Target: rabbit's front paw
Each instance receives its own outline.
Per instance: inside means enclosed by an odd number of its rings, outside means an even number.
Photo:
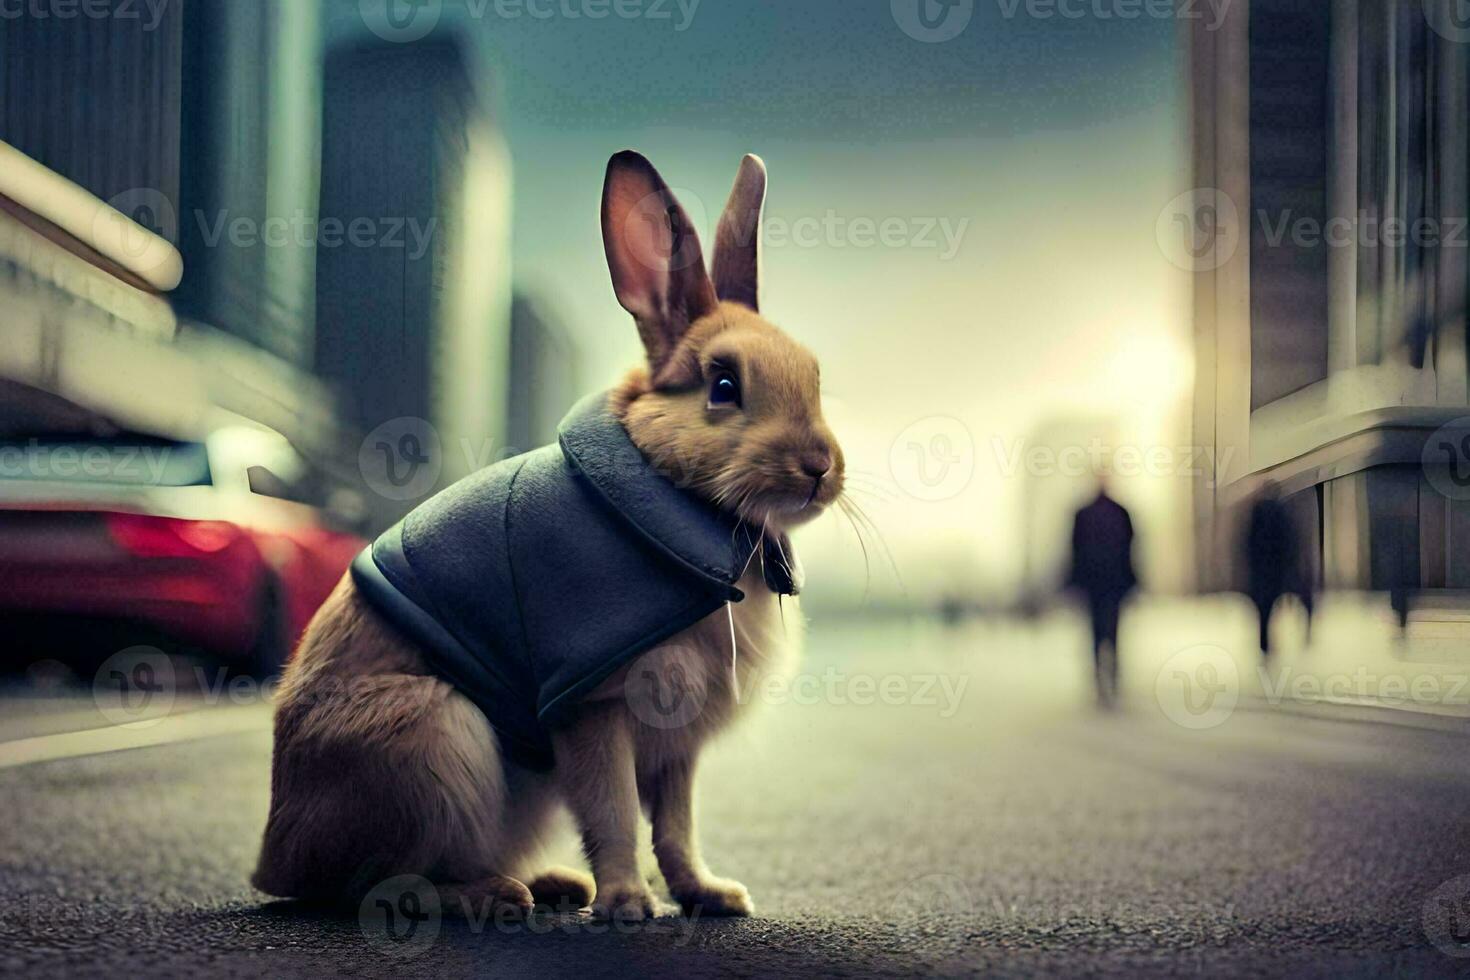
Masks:
[[[697,880],[673,890],[673,897],[687,913],[694,915],[725,916],[750,916],[753,912],[753,904],[745,885],[733,880],[709,877]]]
[[[604,919],[614,919],[620,921],[641,921],[656,916],[658,908],[654,895],[646,885],[640,882],[617,885],[597,886],[595,899],[591,907],[594,916]]]

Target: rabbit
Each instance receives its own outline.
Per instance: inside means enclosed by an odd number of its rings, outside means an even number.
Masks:
[[[547,771],[518,765],[481,709],[433,667],[425,649],[369,603],[349,573],[310,623],[277,688],[270,809],[253,885],[276,896],[325,901],[356,902],[389,876],[416,874],[432,882],[445,908],[522,918],[539,905],[588,909],[596,916],[637,922],[665,909],[639,871],[636,843],[640,809],[651,821],[654,853],[671,898],[684,910],[702,915],[749,916],[754,906],[745,886],[709,872],[697,845],[693,801],[696,768],[703,746],[747,708],[741,695],[792,664],[802,631],[801,615],[768,587],[756,560],[738,578],[744,600],[717,609],[653,647],[703,705],[687,725],[651,726],[633,708],[629,688],[643,659],[624,664],[578,701],[549,733],[553,762]],[[683,487],[711,508],[765,534],[781,536],[831,507],[843,493],[845,458],[822,413],[816,357],[760,315],[758,306],[759,224],[768,178],[759,157],[745,156],[719,227],[711,271],[707,273],[697,233],[662,177],[642,155],[624,150],[608,162],[601,213],[604,244],[616,299],[635,321],[647,358],[607,395],[606,408],[656,471],[681,473]],[[574,817],[592,875],[561,867],[534,872],[533,862],[561,807]]]

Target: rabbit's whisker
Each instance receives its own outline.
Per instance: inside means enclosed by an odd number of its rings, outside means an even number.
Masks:
[[[869,553],[865,542],[862,529],[851,513],[849,502],[844,495],[837,500],[838,509],[851,527],[858,543],[864,559],[865,583],[861,602],[865,604],[867,602],[871,580],[871,565]]]

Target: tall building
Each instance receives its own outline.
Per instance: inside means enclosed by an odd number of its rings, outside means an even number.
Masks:
[[[172,0],[163,4],[16,6],[0,19],[0,139],[178,247],[183,255],[183,279],[166,295],[146,289],[137,296],[99,285],[92,276],[52,277],[47,288],[70,297],[48,305],[39,336],[57,353],[31,382],[63,377],[84,363],[110,365],[117,376],[125,364],[183,365],[105,388],[90,387],[98,412],[135,420],[160,397],[177,406],[181,417],[218,407],[277,428],[310,454],[328,454],[339,441],[330,396],[308,376],[312,310],[311,257],[264,243],[259,235],[273,216],[315,206],[320,62],[319,5],[291,0]],[[6,222],[7,257],[30,269],[52,250],[26,241],[13,222]],[[210,381],[196,386],[183,383],[184,370]],[[23,308],[7,283],[5,308]],[[222,233],[216,238],[201,234],[201,219]],[[226,231],[243,220],[246,240]],[[159,386],[152,378],[171,374],[178,383]],[[88,341],[61,343],[85,328]],[[61,255],[47,270],[74,266]],[[16,336],[9,336],[12,352],[25,349]]]
[[[1167,244],[1194,269],[1197,372],[1194,423],[1196,444],[1213,450],[1214,471],[1199,478],[1194,495],[1201,585],[1226,588],[1239,582],[1237,543],[1241,518],[1254,492],[1272,480],[1298,515],[1322,582],[1329,587],[1375,589],[1470,589],[1470,497],[1455,490],[1470,465],[1470,428],[1441,428],[1470,414],[1465,286],[1470,268],[1467,136],[1467,72],[1470,24],[1455,19],[1457,0],[1236,0],[1216,30],[1202,19],[1189,22],[1195,189],[1160,220],[1184,239]]]
[[[352,40],[328,51],[325,70],[320,220],[339,230],[329,248],[324,239],[317,249],[315,366],[343,392],[351,420],[365,432],[407,418],[430,423],[441,451],[440,486],[474,469],[506,441],[505,405],[509,390],[510,280],[509,157],[481,98],[459,43],[433,34],[415,43]],[[380,519],[398,517],[417,500],[394,500],[378,494],[369,497]]]
[[[161,196],[173,209],[179,206],[183,81],[182,68],[186,5],[182,1],[124,11],[131,16],[88,16],[78,9],[73,16],[35,16],[18,4],[0,18],[0,139],[106,201],[133,193],[133,199],[122,201],[128,213],[148,205],[136,192],[145,188]],[[138,212],[137,216],[151,225],[163,216]]]
[[[181,309],[304,369],[313,368],[316,237],[320,148],[322,23],[319,5],[291,0],[188,0],[183,41],[184,78],[182,125],[183,156],[178,240],[188,272],[177,296]]]
[[[156,345],[139,353],[137,363],[187,356],[211,382],[209,398],[225,409],[279,429],[335,476],[357,486],[373,525],[390,523],[420,498],[380,492],[358,451],[364,434],[391,420],[416,419],[435,433],[439,449],[433,490],[474,469],[506,446],[510,389],[509,158],[458,38],[440,32],[412,43],[385,42],[364,27],[328,35],[320,3],[303,0],[172,0],[54,16],[27,11],[0,19],[0,138],[167,240],[182,254],[183,276],[174,292],[118,300],[87,320]],[[128,418],[157,396],[183,402],[185,392],[148,385],[119,386],[109,409]],[[1,230],[20,241],[12,220]]]

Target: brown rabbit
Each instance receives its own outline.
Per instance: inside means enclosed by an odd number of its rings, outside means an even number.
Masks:
[[[635,318],[649,361],[564,429],[561,445],[497,465],[433,499],[361,557],[310,625],[278,689],[271,810],[253,883],[276,896],[352,902],[391,875],[420,874],[436,884],[445,908],[521,916],[537,904],[591,906],[597,914],[637,920],[655,914],[656,900],[639,872],[635,841],[640,806],[652,821],[655,856],[674,900],[703,914],[750,915],[753,905],[742,884],[710,875],[696,845],[692,800],[695,765],[703,744],[740,712],[741,695],[789,660],[801,619],[780,606],[779,564],[794,579],[787,530],[817,516],[843,493],[844,459],[822,416],[816,359],[757,313],[758,243],[767,172],[758,157],[746,156],[719,230],[711,277],[690,221],[654,168],[639,154],[624,151],[609,161],[602,208],[603,239],[618,301]],[[593,877],[561,868],[526,876],[555,806],[567,805],[578,825]],[[633,689],[654,663],[698,709],[672,725],[641,711]],[[627,477],[638,489],[626,490],[600,447],[628,439],[648,470]],[[571,507],[611,525],[627,517],[636,532],[583,544],[606,531],[560,518]],[[457,550],[437,580],[418,538],[436,535]],[[571,648],[595,661],[573,677],[548,664]],[[461,502],[476,492],[497,520],[481,521]],[[624,567],[608,555],[637,555],[651,579]],[[472,571],[499,547],[511,556]],[[378,592],[404,599],[402,617]],[[444,612],[457,602],[462,622]],[[546,510],[541,525],[525,516]]]

